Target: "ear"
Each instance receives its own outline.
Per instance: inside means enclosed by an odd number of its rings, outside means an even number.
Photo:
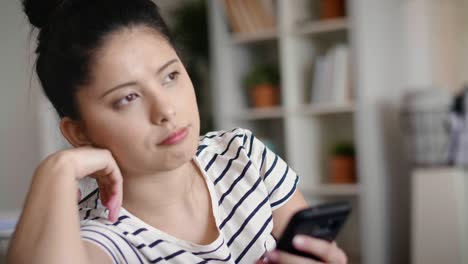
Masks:
[[[60,128],[62,135],[66,138],[69,143],[75,147],[88,146],[92,145],[92,143],[89,139],[83,126],[80,121],[77,121],[72,119],[68,117],[65,117],[60,120]]]

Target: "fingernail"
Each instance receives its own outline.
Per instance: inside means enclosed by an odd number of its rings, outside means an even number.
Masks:
[[[293,243],[296,248],[304,248],[306,242],[304,237],[299,235],[298,235],[294,237],[293,242]]]
[[[279,260],[279,253],[276,251],[270,251],[272,252],[268,252],[266,255],[266,256],[269,261],[276,262]]]

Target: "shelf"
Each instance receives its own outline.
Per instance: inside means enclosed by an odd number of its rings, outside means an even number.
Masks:
[[[354,104],[352,103],[347,103],[345,104],[309,104],[303,105],[298,107],[297,112],[297,113],[301,114],[310,115],[321,116],[338,114],[342,114],[353,113],[355,109]]]
[[[270,119],[283,118],[289,114],[298,114],[307,115],[322,116],[354,113],[354,106],[351,102],[347,104],[334,105],[332,104],[308,104],[299,106],[291,111],[287,111],[284,107],[254,108],[248,109],[236,114],[235,119],[240,120],[255,120]]]
[[[303,195],[318,196],[354,196],[359,195],[359,185],[357,184],[319,184],[321,185],[313,186],[309,186],[301,188],[301,191],[305,194]]]
[[[300,35],[311,35],[320,34],[339,31],[346,30],[347,30],[348,26],[348,22],[346,18],[341,18],[337,19],[333,19],[320,21],[314,21],[306,22],[303,24],[301,24],[295,32],[295,34]]]
[[[254,108],[247,110],[242,111],[235,116],[236,119],[241,120],[255,120],[268,119],[283,118],[286,114],[286,112],[284,108],[280,106],[276,107],[260,108],[254,109]]]
[[[271,29],[273,30],[268,30],[256,32],[242,33],[238,33],[232,34],[232,43],[235,44],[245,44],[262,42],[272,40],[276,40],[278,37],[278,33],[276,29]]]

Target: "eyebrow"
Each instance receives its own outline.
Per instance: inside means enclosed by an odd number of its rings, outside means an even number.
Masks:
[[[130,81],[116,86],[108,90],[99,97],[102,98],[114,91],[125,87],[130,86],[137,85],[137,82],[133,81]],[[172,59],[163,65],[157,70],[157,74],[159,74],[172,64],[178,62],[178,59]]]

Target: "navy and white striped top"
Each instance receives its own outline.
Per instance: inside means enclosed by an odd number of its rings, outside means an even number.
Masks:
[[[113,259],[114,263],[253,263],[262,257],[265,252],[273,249],[277,244],[271,233],[273,227],[272,212],[283,205],[295,192],[299,177],[281,158],[271,151],[248,130],[237,128],[230,132],[211,132],[200,138],[198,150],[194,159],[204,175],[211,197],[213,214],[219,231],[218,239],[207,245],[199,245],[178,239],[151,226],[122,208],[117,222],[113,224],[106,220],[108,211],[100,203],[97,190],[80,202],[81,238],[99,246]]]

